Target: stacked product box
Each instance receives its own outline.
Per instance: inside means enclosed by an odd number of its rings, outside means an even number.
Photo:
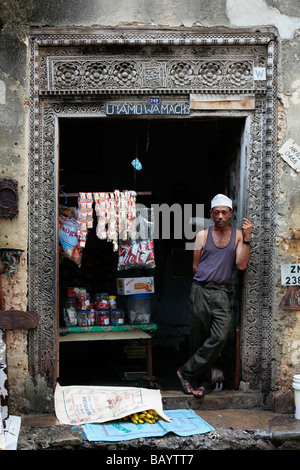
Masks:
[[[127,296],[127,311],[128,319],[130,324],[145,324],[151,322],[151,296],[154,292],[154,277],[138,277],[136,278],[117,278],[117,288],[118,294]]]

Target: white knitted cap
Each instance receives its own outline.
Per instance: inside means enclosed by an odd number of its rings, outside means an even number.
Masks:
[[[226,196],[222,194],[218,194],[212,199],[211,204],[211,210],[213,207],[220,206],[226,206],[232,209],[232,200],[230,199]]]

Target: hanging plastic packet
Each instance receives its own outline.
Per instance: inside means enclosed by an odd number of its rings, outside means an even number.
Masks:
[[[77,234],[79,241],[81,247],[84,248],[87,240],[88,230],[93,227],[93,198],[92,193],[88,193],[80,192],[78,199],[78,220],[80,224]]]
[[[135,241],[121,241],[119,247],[118,270],[121,270],[133,268],[155,268],[154,244],[153,240],[144,240],[139,242]]]
[[[120,240],[119,247],[118,270],[124,270],[134,268],[155,268],[154,240],[151,238],[154,231],[154,224],[153,209],[138,207],[134,221],[134,225],[132,232],[136,236],[125,240]]]
[[[80,266],[82,258],[82,251],[79,242],[78,236],[78,232],[80,225],[77,219],[77,213],[75,208],[67,208],[62,206],[60,207],[59,224],[59,239],[60,247],[59,245],[60,261],[66,258],[74,262]]]
[[[136,170],[140,171],[142,169],[142,165],[138,158],[135,158],[131,163]]]
[[[107,221],[110,214],[109,194],[101,192],[99,193],[93,193],[93,197],[95,202],[95,210],[97,218],[96,234],[99,239],[103,240],[107,238]]]
[[[125,190],[122,192],[115,190],[114,192],[108,193],[93,193],[93,197],[95,202],[95,209],[97,220],[96,234],[99,239],[105,239],[108,241],[113,243],[113,250],[117,252],[119,239],[126,240],[130,236],[134,236],[133,229],[134,225],[133,223],[136,211],[135,207],[136,193],[132,191]]]

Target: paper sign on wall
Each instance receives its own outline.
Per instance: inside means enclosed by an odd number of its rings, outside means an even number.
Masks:
[[[254,67],[254,80],[257,81],[262,81],[266,80],[266,71],[265,67]]]
[[[296,172],[300,172],[300,147],[292,140],[294,139],[290,139],[279,149],[279,153],[285,162],[286,161]]]

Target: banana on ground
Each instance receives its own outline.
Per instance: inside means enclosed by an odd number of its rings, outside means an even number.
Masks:
[[[154,424],[159,418],[159,417],[156,411],[152,409],[151,409],[140,412],[131,414],[122,418],[125,421],[129,421],[129,420],[135,424],[140,424],[147,423]]]

